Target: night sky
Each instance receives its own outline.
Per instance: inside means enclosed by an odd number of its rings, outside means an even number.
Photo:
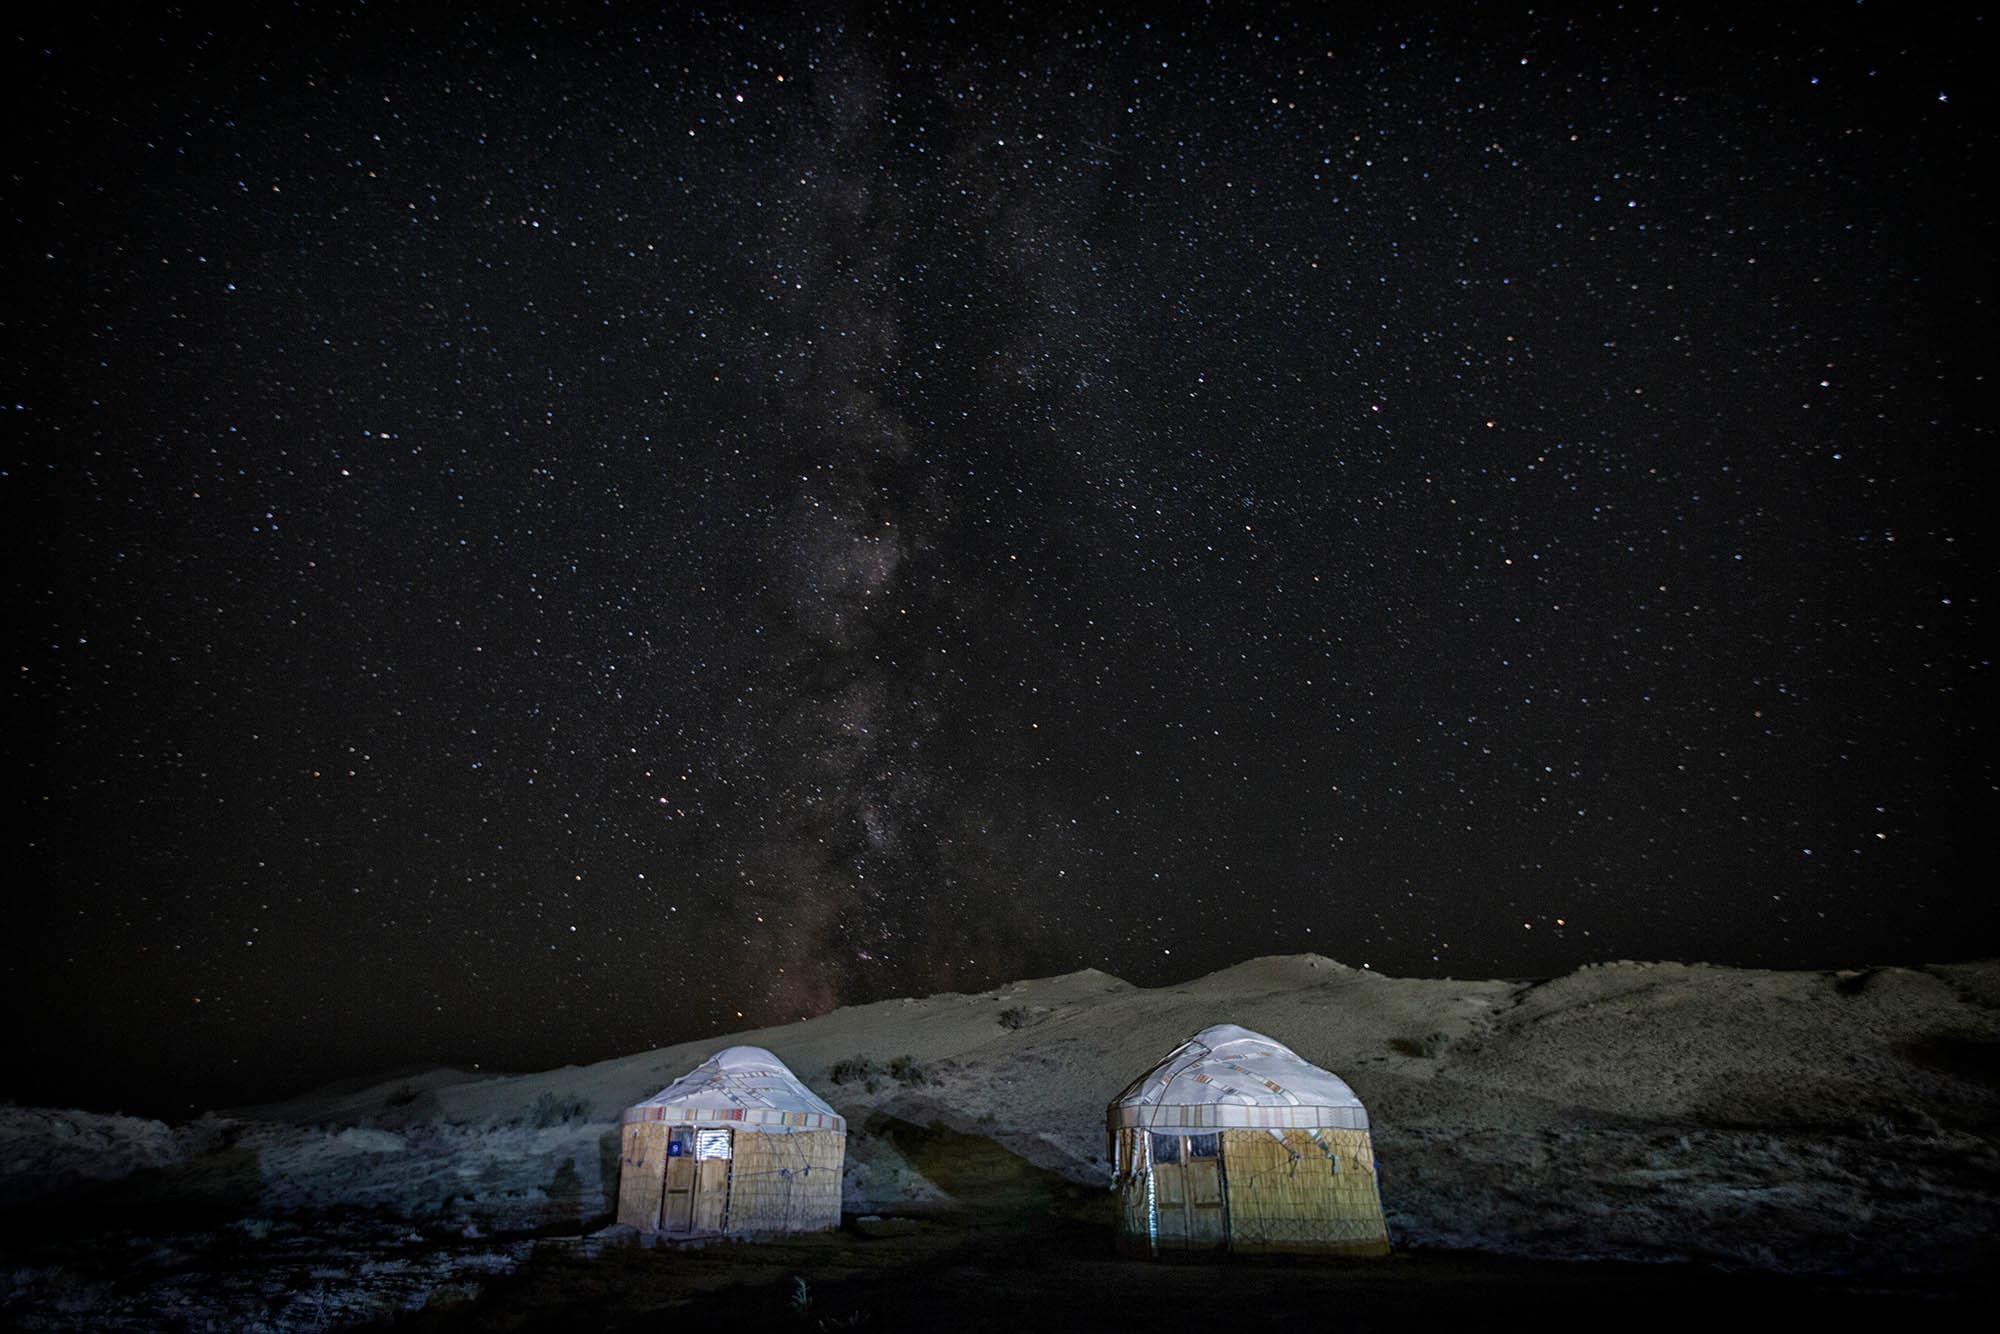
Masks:
[[[63,10],[8,34],[4,487],[15,658],[6,725],[18,791],[4,964],[12,1023],[4,1094],[161,1113],[292,1091],[322,1079],[420,1062],[521,1069],[593,1059],[864,1001],[1095,966],[1155,986],[1262,954],[1312,951],[1395,974],[1526,977],[1618,957],[1800,967],[1959,958],[1995,951],[1974,845],[1995,820],[1988,601],[1993,152],[1989,24],[1937,8],[1869,3],[1745,24],[1620,6],[1562,17],[1503,5],[1411,17],[1319,6],[1177,13],[852,8],[789,21],[717,9],[663,21],[641,7],[469,19],[387,4],[124,24]]]

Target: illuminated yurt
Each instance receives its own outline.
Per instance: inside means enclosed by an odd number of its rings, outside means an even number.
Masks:
[[[653,1097],[624,1111],[617,1219],[646,1231],[675,1236],[732,1236],[819,1231],[839,1226],[846,1127],[843,1118],[811,1091],[769,1050],[739,1045],[720,1052]]]
[[[1389,1252],[1366,1110],[1347,1084],[1274,1040],[1232,1024],[1205,1028],[1127,1088],[1108,1108],[1109,1148],[1119,1200],[1119,1249],[1146,1257],[1197,1250],[1377,1255]]]

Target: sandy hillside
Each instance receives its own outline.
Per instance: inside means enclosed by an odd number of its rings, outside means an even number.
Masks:
[[[1560,1257],[1710,1257],[1771,1270],[1913,1273],[1961,1269],[1989,1256],[2000,1208],[2000,962],[1846,973],[1769,972],[1671,964],[1607,964],[1542,983],[1395,979],[1308,955],[1258,959],[1179,986],[1145,990],[1092,970],[971,995],[949,994],[846,1008],[809,1021],[531,1075],[475,1078],[453,1070],[347,1088],[173,1127],[145,1120],[17,1108],[0,1110],[0,1203],[20,1208],[128,1178],[152,1191],[268,1219],[355,1208],[479,1235],[603,1219],[615,1188],[617,1114],[726,1044],[769,1046],[851,1120],[846,1206],[849,1214],[949,1211],[969,1189],[915,1150],[937,1131],[990,1140],[1037,1168],[1089,1187],[1104,1184],[1103,1109],[1124,1084],[1197,1029],[1228,1021],[1270,1034],[1348,1079],[1374,1117],[1384,1197],[1396,1243]]]

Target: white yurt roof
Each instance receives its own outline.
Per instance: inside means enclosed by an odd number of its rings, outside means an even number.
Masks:
[[[1125,1090],[1109,1108],[1112,1127],[1174,1130],[1328,1128],[1368,1130],[1367,1114],[1359,1099],[1340,1078],[1307,1062],[1282,1043],[1238,1026],[1223,1024],[1202,1030]]]
[[[794,1076],[773,1053],[758,1047],[736,1046],[721,1051],[660,1092],[623,1112],[623,1122],[661,1121],[676,1124],[734,1123],[752,1126],[769,1133],[822,1130],[845,1133],[845,1120]]]

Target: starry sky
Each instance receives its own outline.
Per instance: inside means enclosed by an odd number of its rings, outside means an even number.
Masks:
[[[15,659],[6,721],[18,791],[4,976],[17,1021],[4,1094],[159,1112],[288,1093],[318,1080],[409,1064],[538,1069],[816,1013],[839,1004],[1092,967],[1157,986],[1261,954],[1312,951],[1392,973],[1526,977],[1614,957],[1819,967],[1992,953],[1971,835],[1993,821],[1986,499],[1973,460],[1990,447],[1991,41],[1982,16],[1870,3],[1753,22],[1639,9],[1216,7],[1168,12],[859,6],[775,20],[760,6],[662,17],[643,6],[443,16],[430,7],[325,5],[125,23],[60,12],[9,32],[4,471]]]

